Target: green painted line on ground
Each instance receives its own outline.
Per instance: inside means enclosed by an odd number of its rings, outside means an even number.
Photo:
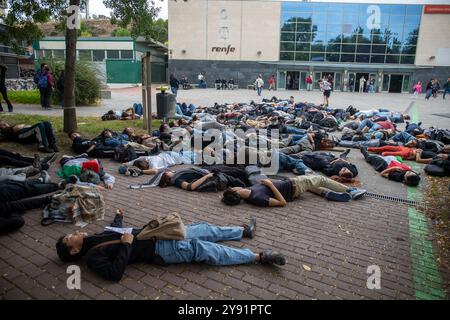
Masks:
[[[422,300],[432,300],[445,299],[446,295],[442,287],[442,283],[436,260],[436,254],[433,248],[432,241],[427,240],[429,233],[428,222],[426,216],[414,207],[408,206],[408,213],[410,240],[410,249],[413,277],[415,292],[415,298]],[[420,202],[422,201],[422,194],[417,187],[407,187],[407,199]],[[419,110],[415,101],[411,111],[411,123],[419,123]],[[420,171],[420,167],[415,161],[412,167],[414,171]]]

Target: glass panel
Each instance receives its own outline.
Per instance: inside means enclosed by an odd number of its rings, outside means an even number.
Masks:
[[[403,39],[403,25],[399,25],[397,26],[390,26],[389,29],[391,33],[391,35],[395,38],[396,38],[400,41],[404,40]]]
[[[327,47],[327,52],[335,52],[339,53],[341,48],[341,44],[337,43],[329,43]]]
[[[402,49],[402,54],[415,54],[416,52],[416,46],[410,46],[404,45]]]
[[[311,37],[311,41],[320,42],[326,43],[331,41],[327,41],[327,38],[325,33],[321,32],[313,32]]]
[[[296,51],[310,51],[310,43],[296,43]]]
[[[133,54],[133,50],[121,50],[120,53],[120,58],[123,59],[132,59],[134,58]]]
[[[35,50],[36,57],[39,59],[44,57],[44,50]]]
[[[104,61],[105,57],[105,51],[103,50],[93,50],[93,61]]]
[[[386,63],[398,64],[400,61],[400,55],[386,55]]]
[[[384,45],[372,45],[371,50],[372,53],[380,54],[384,54],[386,51],[386,46]]]
[[[403,26],[404,22],[404,18],[406,18],[402,15],[392,15],[390,16],[389,25],[391,26],[395,25],[399,25]]]
[[[280,89],[285,89],[286,73],[285,71],[280,71],[278,74],[277,88],[278,87]]]
[[[107,58],[110,59],[119,59],[119,50],[107,50]]]
[[[342,46],[341,52],[344,53],[354,53],[356,49],[356,45],[352,45],[344,44]]]
[[[341,24],[343,20],[343,16],[341,12],[330,12],[332,11],[328,12],[327,18],[328,24]]]
[[[357,13],[359,12],[359,8],[358,4],[342,4],[343,11],[345,14],[350,13]]]
[[[306,72],[301,72],[300,75],[300,89],[305,90],[307,87],[306,82],[306,78],[308,73]]]
[[[384,35],[380,34],[372,34],[372,43],[375,44],[382,44],[386,43],[386,39],[385,39]]]
[[[420,25],[420,21],[421,17],[419,16],[406,16],[405,19],[405,25],[409,25],[417,27]]]
[[[281,42],[280,45],[280,50],[283,51],[295,51],[295,44],[292,42]]]
[[[415,60],[415,56],[413,55],[402,55],[401,58],[400,63],[403,64],[414,64]]]
[[[326,56],[326,61],[333,62],[339,62],[340,60],[340,54],[338,53],[327,53]]]
[[[404,75],[403,78],[402,92],[409,92],[410,90],[410,75]]]
[[[370,59],[370,55],[369,54],[365,55],[357,54],[356,57],[356,62],[359,63],[369,63]]]
[[[280,52],[280,60],[294,60],[294,52]]]
[[[414,14],[415,15],[421,15],[422,13],[422,6],[420,5],[408,5],[406,9],[406,14],[410,15]]]
[[[330,27],[327,31],[326,36],[326,41],[329,42],[340,42],[341,40],[341,33],[339,28],[334,28],[330,30]]]
[[[295,56],[295,60],[298,61],[307,61],[311,60],[309,58],[309,53],[307,52],[296,52]]]
[[[296,31],[296,24],[294,23],[283,23],[282,28],[281,26],[281,31],[289,31],[293,32]]]
[[[312,52],[311,55],[310,61],[325,61],[325,54],[323,53]]]
[[[354,62],[355,60],[355,54],[341,54],[341,62]]]
[[[320,43],[313,43],[311,46],[311,51],[320,52],[324,52],[326,47],[323,43],[319,42]]]
[[[298,11],[299,7],[300,9],[299,3],[295,2],[282,2],[282,6],[281,7],[283,12],[292,11]]]
[[[386,74],[383,75],[382,91],[388,91],[389,89],[390,76]]]
[[[312,19],[312,13],[298,13],[294,16],[296,16],[296,19],[297,23],[311,23]]]
[[[283,41],[295,41],[295,33],[289,33],[283,32],[282,31],[280,40]]]
[[[311,40],[311,33],[297,33],[296,36],[296,42],[310,42]]]
[[[358,53],[370,53],[370,50],[371,46],[369,45],[358,45],[356,51]]]
[[[370,63],[384,63],[385,57],[385,55],[371,55]]]
[[[86,61],[92,61],[91,50],[79,50],[79,60]]]
[[[53,57],[52,52],[52,50],[48,50],[47,48],[47,50],[43,50],[44,56],[47,58],[51,58]]]
[[[334,90],[340,91],[341,89],[342,91],[341,84],[341,73],[335,73],[334,84]]]
[[[296,31],[299,32],[311,32],[311,30],[312,24],[298,24],[297,22]]]
[[[53,58],[59,60],[64,60],[64,54],[65,50],[53,50]]]
[[[318,83],[318,80],[321,79],[321,72],[314,72],[313,87],[313,89],[320,89],[320,87]]]
[[[353,35],[349,35],[345,36],[345,34],[342,38],[342,43],[356,43],[357,41],[357,35],[355,34],[351,34]]]
[[[408,45],[417,45],[417,41],[418,37],[414,36],[409,36],[405,39],[404,43]]]
[[[369,44],[371,43],[371,35],[369,34],[360,34],[357,36],[357,40],[358,44],[362,43]]]
[[[288,23],[294,23],[296,22],[296,18],[297,14],[295,13],[286,12],[282,12],[281,19],[281,26]]]
[[[417,26],[404,26],[404,30],[403,32],[404,38],[410,37],[411,36],[418,36],[419,31],[419,27]]]
[[[406,5],[389,5],[390,9],[390,14],[393,15],[393,14],[398,15],[405,15],[406,13]]]
[[[392,45],[394,46],[389,46],[387,49],[387,53],[390,54],[400,54],[401,50],[401,46],[399,45]]]
[[[313,3],[313,11],[316,12],[327,12],[328,8],[328,3]]]
[[[327,19],[327,15],[325,11],[320,11],[318,12],[314,12],[312,16],[312,18],[313,24],[324,25],[326,25]]]

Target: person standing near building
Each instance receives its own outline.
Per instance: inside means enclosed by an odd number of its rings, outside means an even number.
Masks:
[[[200,88],[206,88],[205,75],[204,77],[203,73],[201,73],[198,75],[199,87]]]
[[[259,97],[260,95],[261,97],[263,86],[264,86],[264,82],[262,78],[262,77],[261,73],[257,78],[255,82],[255,86]]]
[[[372,76],[369,81],[368,90],[369,93],[375,93],[375,80]]]
[[[422,90],[422,85],[420,81],[418,81],[413,87],[413,95],[414,97],[418,95],[419,94],[421,94]]]
[[[318,82],[323,93],[324,100],[323,102],[323,106],[328,107],[329,105],[329,99],[331,92],[331,85],[326,78],[319,80]]]
[[[61,102],[61,106],[63,109],[64,105],[64,71],[63,69],[60,73],[59,78],[58,78],[56,86],[58,91],[60,92]]]
[[[13,111],[13,107],[7,95],[7,90],[5,82],[7,68],[6,65],[1,64],[0,67],[0,92],[8,107],[8,111],[11,112]],[[3,112],[3,108],[0,101],[0,112]]]
[[[448,94],[450,94],[450,77],[449,77],[443,87],[444,91],[443,94],[443,98],[445,101],[445,96]]]
[[[432,89],[434,80],[433,79],[429,79],[431,80],[427,83],[426,90],[426,94],[425,99],[428,101],[432,94]]]
[[[172,93],[175,95],[176,98],[177,94],[179,87],[179,80],[175,78],[175,77],[172,73],[169,78],[169,81]]]
[[[41,72],[39,76],[37,85],[40,91],[41,97],[41,105],[44,109],[48,110],[52,109],[51,106],[51,98],[54,85],[54,79],[49,67],[45,65],[42,72]]]
[[[360,79],[359,86],[359,93],[365,92],[364,91],[364,87],[366,80],[364,76],[363,75]]]
[[[312,76],[313,75],[309,74],[306,79],[306,81],[307,91],[311,91],[312,89],[313,81]]]
[[[436,79],[434,79],[434,81],[432,85],[432,92],[433,98],[436,98],[438,94],[438,92],[440,88],[440,84],[438,80]]]
[[[327,79],[327,80],[329,83],[331,87],[331,90],[333,90],[333,86],[334,80],[333,76],[330,74],[328,74]]]
[[[271,75],[269,79],[269,91],[272,90],[276,90],[275,79],[275,75]]]

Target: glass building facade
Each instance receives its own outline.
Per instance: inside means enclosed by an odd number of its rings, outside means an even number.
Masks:
[[[377,64],[395,64],[410,65],[414,64],[422,10],[422,5],[357,4],[335,3],[284,2],[283,1],[281,15],[280,60],[285,61],[348,63]]]

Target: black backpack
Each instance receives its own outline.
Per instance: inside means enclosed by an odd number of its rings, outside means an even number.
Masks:
[[[445,144],[450,144],[450,130],[446,129],[437,129],[433,131],[431,135],[431,140],[435,140],[443,142]]]
[[[114,159],[117,161],[122,163],[127,162],[134,160],[138,158],[135,150],[133,147],[129,146],[123,147],[125,146],[119,146],[114,149]]]

